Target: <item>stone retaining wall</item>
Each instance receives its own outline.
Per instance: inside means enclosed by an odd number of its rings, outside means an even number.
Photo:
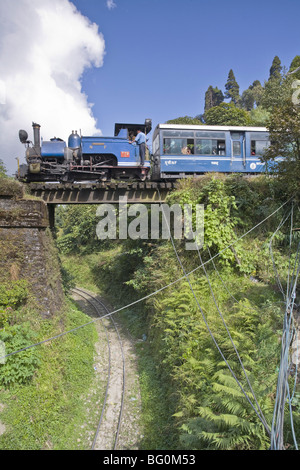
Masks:
[[[31,293],[30,305],[39,311],[43,317],[51,317],[62,307],[64,298],[59,261],[49,225],[47,205],[42,200],[20,199],[7,195],[0,195],[0,282],[11,281],[26,279]]]

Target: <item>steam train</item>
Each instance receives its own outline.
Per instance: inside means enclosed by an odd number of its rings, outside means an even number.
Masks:
[[[19,166],[17,178],[26,182],[51,181],[70,182],[87,180],[92,181],[101,181],[113,179],[164,180],[175,179],[212,172],[253,174],[264,172],[264,165],[261,158],[269,143],[267,128],[260,127],[215,126],[199,125],[158,124],[153,132],[152,151],[141,166],[139,160],[139,148],[133,141],[138,128],[148,136],[152,128],[152,119],[146,119],[144,124],[115,124],[115,137],[89,136],[81,136],[74,130],[69,137],[67,146],[66,141],[55,137],[47,141],[41,141],[39,124],[33,123],[34,142],[29,141],[27,132],[23,130],[18,131],[21,143],[26,145],[26,163]]]

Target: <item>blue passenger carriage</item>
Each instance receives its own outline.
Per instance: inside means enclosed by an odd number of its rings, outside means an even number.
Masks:
[[[178,178],[211,172],[234,173],[259,173],[265,170],[260,158],[269,144],[269,136],[266,128],[262,127],[211,126],[201,125],[158,124],[153,133],[153,169],[152,174],[154,179],[167,178]]]

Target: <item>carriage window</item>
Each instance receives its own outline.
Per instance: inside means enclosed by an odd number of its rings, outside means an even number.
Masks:
[[[196,139],[196,154],[205,155],[225,155],[225,140],[207,139]]]
[[[231,132],[231,139],[234,140],[239,140],[241,136],[239,132]]]
[[[157,134],[157,135],[153,142],[153,154],[155,154],[159,149],[159,134]]]
[[[232,155],[235,156],[240,156],[241,154],[241,143],[238,141],[233,141],[232,144]]]
[[[175,137],[173,138],[180,137],[186,137],[186,138],[190,137],[190,138],[194,137],[194,131],[175,130],[164,130],[163,133],[164,137]]]
[[[163,153],[166,155],[187,155],[194,154],[194,139],[180,138],[164,138],[163,143]]]
[[[254,156],[262,156],[267,147],[270,145],[270,142],[266,140],[265,141],[261,140],[251,140],[251,155]]]
[[[225,134],[224,132],[212,131],[198,131],[195,133],[196,137],[201,138],[220,139],[225,140]]]
[[[251,140],[255,140],[256,141],[260,140],[264,141],[268,141],[269,137],[269,136],[268,132],[251,132],[250,135]]]

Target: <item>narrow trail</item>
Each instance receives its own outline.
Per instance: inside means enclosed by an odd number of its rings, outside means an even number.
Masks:
[[[133,342],[127,330],[123,326],[114,314],[113,318],[108,317],[95,322],[98,340],[95,346],[94,368],[96,376],[94,381],[101,384],[102,396],[99,397],[98,423],[93,423],[93,430],[89,424],[89,436],[88,440],[89,448],[95,450],[138,450],[142,434],[139,423],[141,414],[141,402],[137,364],[137,359]],[[92,304],[75,290],[71,295],[82,310],[88,315],[94,317],[98,316]],[[85,290],[95,301],[99,300],[103,303],[102,299],[94,293]],[[90,394],[99,393],[99,388],[95,390],[90,390]],[[120,423],[119,424],[120,408],[123,403]],[[123,387],[123,375],[125,371],[125,387]],[[115,440],[118,427],[119,431],[116,445]],[[111,311],[109,307],[105,301],[106,308]],[[123,366],[123,357],[126,361]]]

